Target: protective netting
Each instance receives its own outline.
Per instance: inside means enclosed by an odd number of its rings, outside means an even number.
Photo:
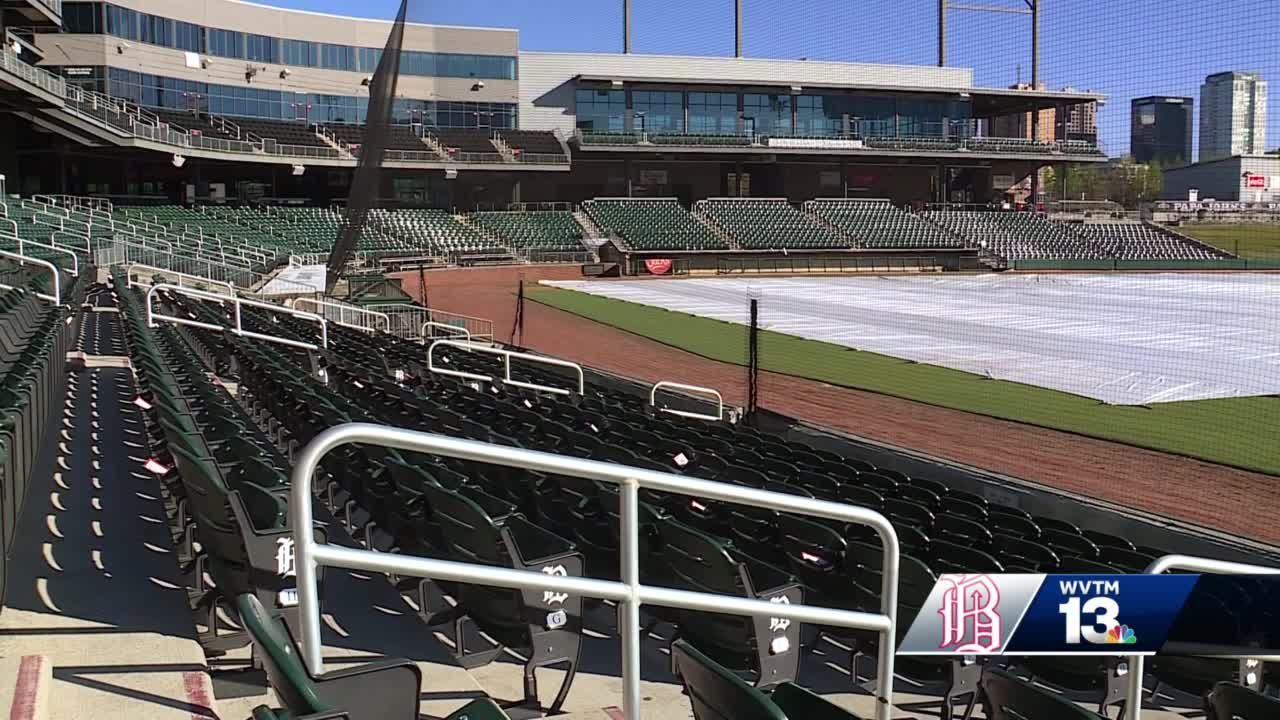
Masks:
[[[402,0],[400,7],[374,74],[363,81],[367,88],[369,99],[364,141],[360,149],[358,164],[351,187],[341,234],[328,260],[327,290],[331,292],[340,279],[348,261],[354,253],[365,230],[370,211],[375,208],[380,191],[383,154],[389,143],[394,105],[399,78],[406,20],[409,16],[411,0]]]

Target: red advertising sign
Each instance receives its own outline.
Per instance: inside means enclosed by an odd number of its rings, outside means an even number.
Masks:
[[[645,259],[645,266],[650,273],[656,275],[663,275],[667,274],[671,271],[673,263],[672,259]]]
[[[1255,175],[1251,174],[1246,176],[1246,187],[1250,189],[1267,189],[1267,176],[1263,175]]]

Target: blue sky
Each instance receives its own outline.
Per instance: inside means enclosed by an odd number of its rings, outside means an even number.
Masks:
[[[1206,74],[1227,70],[1255,70],[1271,81],[1267,148],[1280,147],[1280,0],[1042,0],[1041,76],[1052,89],[1066,86],[1103,92],[1110,100],[1098,115],[1103,144],[1114,156],[1128,151],[1129,99],[1150,94],[1188,95],[1199,101],[1199,86]],[[929,64],[936,62],[936,0],[744,0],[745,55],[757,57],[826,59],[886,63]],[[523,50],[621,51],[622,0],[411,0],[410,19],[421,22],[518,28]],[[633,0],[633,51],[645,53],[729,55],[733,52],[732,0]],[[948,65],[974,68],[978,85],[1003,86],[1030,78],[1030,22],[1028,17],[954,11],[949,15]],[[256,0],[277,6],[371,17],[393,17],[400,4],[394,0]],[[965,0],[1006,7],[1025,7],[1020,0]]]

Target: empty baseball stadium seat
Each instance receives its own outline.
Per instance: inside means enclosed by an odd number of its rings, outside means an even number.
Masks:
[[[253,642],[257,657],[261,660],[272,688],[285,707],[283,713],[261,706],[253,711],[255,720],[306,720],[416,720],[419,716],[422,672],[415,662],[405,659],[388,659],[327,672],[318,678],[312,675],[301,658],[299,648],[287,625],[268,611],[255,595],[246,593],[236,598],[236,610]],[[491,699],[484,698],[473,701],[449,716],[445,720],[502,720],[508,717]]]
[[[1105,717],[1079,707],[1067,699],[1038,687],[1001,668],[988,667],[982,673],[982,691],[986,702],[987,716],[990,720],[1098,720]]]
[[[525,153],[545,155],[564,155],[564,150],[559,139],[551,132],[546,131],[502,129],[498,131],[499,135],[506,143],[511,148]]]
[[[755,250],[784,249],[832,249],[849,248],[852,243],[838,232],[796,209],[785,199],[712,199],[699,202],[694,210],[733,237],[742,249]]]
[[[610,199],[594,199],[583,203],[583,209],[601,229],[614,234],[633,250],[661,250],[684,251],[729,249],[727,244],[691,215],[674,199]]]
[[[1229,681],[1222,681],[1215,684],[1205,700],[1205,711],[1207,720],[1269,720],[1280,716],[1280,699],[1268,696],[1251,689]]]
[[[582,228],[570,211],[501,211],[495,212],[477,212],[468,216],[473,223],[505,241],[510,247],[523,250],[568,251],[582,251],[584,247],[582,242],[583,234]]]
[[[792,683],[784,683],[768,694],[748,684],[685,641],[677,640],[671,648],[674,667],[689,696],[694,720],[860,720],[857,716]]]
[[[805,211],[840,230],[855,241],[857,247],[881,249],[934,249],[966,247],[964,242],[914,214],[898,209],[885,200],[866,200],[821,199],[806,202]]]

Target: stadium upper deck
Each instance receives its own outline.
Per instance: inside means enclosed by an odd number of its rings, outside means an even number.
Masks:
[[[726,163],[738,181],[755,165],[757,185],[776,195],[790,167],[829,163],[849,179],[849,162],[878,168],[907,164],[928,169],[909,175],[916,192],[876,188],[903,202],[919,200],[987,201],[997,179],[1026,177],[1042,165],[1103,160],[1095,144],[1065,139],[1049,141],[993,136],[1001,117],[1104,101],[1096,94],[979,88],[968,69],[782,60],[618,54],[520,53],[516,30],[408,24],[393,117],[400,126],[384,160],[391,170],[429,170],[452,181],[450,170],[484,170],[442,191],[435,174],[405,173],[403,188],[391,177],[384,194],[460,205],[527,200],[579,201],[619,176],[627,178],[616,190],[630,195],[654,184],[634,162],[697,162],[720,181],[649,190],[687,199],[742,192],[741,186],[726,187]],[[265,7],[232,0],[198,0],[178,4],[153,0],[62,3],[62,26],[31,27],[27,16],[9,18],[7,34],[27,44],[21,54],[6,44],[0,75],[22,117],[14,130],[31,161],[5,160],[11,178],[27,171],[22,191],[182,195],[176,189],[194,181],[201,196],[207,183],[269,185],[273,195],[336,198],[345,195],[346,173],[291,180],[271,167],[354,168],[361,150],[370,78],[380,58],[390,23]],[[557,170],[536,188],[522,196],[520,177]],[[175,154],[196,160],[193,167],[176,173],[166,169]],[[157,178],[166,188],[149,192],[136,177]],[[81,172],[67,172],[67,157],[78,159]]]

